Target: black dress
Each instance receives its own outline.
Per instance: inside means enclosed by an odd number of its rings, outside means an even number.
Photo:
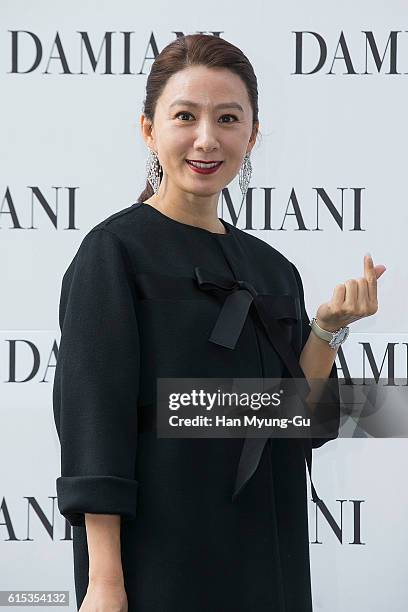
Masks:
[[[56,481],[59,510],[73,527],[74,572],[78,610],[85,595],[88,582],[88,555],[84,512],[122,515],[121,536],[122,562],[130,612],[310,612],[312,608],[310,580],[305,447],[301,438],[266,439],[256,456],[244,450],[243,438],[172,439],[158,438],[151,426],[155,405],[156,377],[287,377],[288,368],[261,319],[260,313],[278,323],[297,358],[310,333],[301,279],[295,266],[285,256],[265,242],[222,220],[227,234],[218,234],[171,219],[148,204],[137,202],[100,222],[86,234],[62,279],[60,304],[61,337],[53,389],[54,418],[61,445],[61,475]],[[228,295],[247,295],[258,296],[249,306],[234,298],[222,314]],[[210,335],[220,316],[224,322],[218,340]],[[312,447],[319,447],[331,438],[312,438]],[[336,418],[339,408],[336,402],[331,407]],[[334,364],[330,376],[337,379],[337,369]]]

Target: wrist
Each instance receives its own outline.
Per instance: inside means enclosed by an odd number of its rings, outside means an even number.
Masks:
[[[340,327],[344,327],[338,324],[336,325],[331,325],[321,321],[319,318],[314,319],[316,320],[317,325],[326,331],[333,332],[337,331]]]
[[[320,326],[316,317],[314,317],[309,323],[315,335],[327,342],[332,349],[336,349],[347,339],[349,332],[349,326],[339,327],[335,330],[329,325],[326,326],[322,321]]]
[[[89,573],[89,585],[101,586],[101,585],[118,587],[124,586],[124,582],[123,571],[121,572],[99,573],[101,572],[95,573],[91,571]]]

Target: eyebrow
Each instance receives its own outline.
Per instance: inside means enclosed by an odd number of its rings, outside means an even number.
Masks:
[[[244,110],[240,104],[236,102],[224,102],[214,106],[214,109],[230,108],[234,108],[244,112]],[[198,103],[191,101],[183,99],[178,99],[173,102],[170,106],[170,108],[174,106],[181,105],[195,107],[199,107],[200,105]]]

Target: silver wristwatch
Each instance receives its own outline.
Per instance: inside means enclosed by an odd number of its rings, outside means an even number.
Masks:
[[[316,317],[313,317],[309,324],[316,335],[320,338],[329,342],[329,346],[334,349],[338,348],[347,338],[349,333],[349,327],[347,326],[333,332],[322,329],[316,322]]]

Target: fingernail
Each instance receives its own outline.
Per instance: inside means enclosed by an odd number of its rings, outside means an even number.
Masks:
[[[365,256],[367,256],[371,258],[371,254],[368,252],[367,253],[366,251]]]

